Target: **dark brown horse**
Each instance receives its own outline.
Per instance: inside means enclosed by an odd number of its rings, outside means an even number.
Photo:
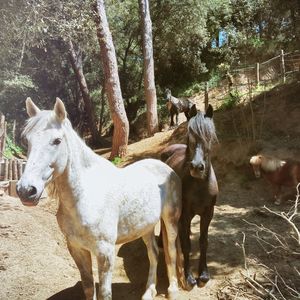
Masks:
[[[269,156],[259,154],[251,157],[250,162],[253,168],[254,173],[257,178],[262,175],[266,180],[270,182],[273,188],[273,195],[276,205],[280,205],[282,201],[281,196],[281,186],[292,187],[296,187],[300,181],[300,162],[291,160],[283,160],[279,159]]]
[[[207,266],[206,255],[208,244],[208,229],[214,213],[214,206],[216,202],[218,193],[218,185],[214,170],[211,163],[211,147],[213,142],[217,141],[214,124],[212,118],[213,114],[213,110],[210,105],[205,114],[197,111],[194,105],[190,111],[192,117],[188,124],[188,144],[176,144],[166,147],[160,156],[162,160],[175,170],[182,180],[182,196],[183,206],[179,230],[182,248],[184,256],[184,270],[188,286],[194,286],[196,283],[200,287],[205,285],[210,278]],[[191,271],[189,258],[191,249],[190,232],[191,220],[196,215],[201,216],[200,223],[200,237],[199,241],[200,251],[200,257],[198,269],[198,276],[196,280]]]
[[[167,88],[165,92],[166,93],[167,105],[168,111],[169,109],[170,119],[170,127],[174,126],[174,115],[176,118],[176,127],[178,124],[178,117],[179,113],[184,112],[185,115],[188,121],[190,118],[189,111],[194,104],[189,100],[187,99],[180,99],[175,97],[171,95],[171,91]]]

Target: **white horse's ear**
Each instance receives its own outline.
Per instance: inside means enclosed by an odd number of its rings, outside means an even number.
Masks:
[[[56,102],[54,106],[54,111],[59,121],[63,121],[66,117],[67,114],[66,111],[64,104],[57,96],[56,101]]]
[[[34,116],[38,113],[40,112],[40,110],[34,103],[31,99],[32,98],[28,97],[25,102],[26,104],[26,110],[29,117],[33,117]]]

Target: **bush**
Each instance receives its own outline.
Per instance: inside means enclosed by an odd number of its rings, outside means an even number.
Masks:
[[[115,157],[111,160],[113,164],[117,166],[122,163],[122,158],[118,156]]]
[[[221,106],[220,105],[220,109],[227,110],[225,109],[230,109],[234,107],[239,103],[241,99],[241,95],[240,95],[239,91],[231,91],[223,100],[223,102]]]
[[[14,157],[14,156],[18,156],[22,154],[23,153],[23,149],[15,144],[14,144],[12,140],[8,135],[6,138],[6,143],[5,147],[4,154],[5,157],[10,159]]]

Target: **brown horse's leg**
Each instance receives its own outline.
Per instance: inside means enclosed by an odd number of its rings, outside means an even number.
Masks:
[[[274,203],[277,205],[280,205],[281,203],[281,196],[280,194],[281,190],[281,186],[277,185],[274,185],[273,188],[273,193],[275,201]]]
[[[91,256],[90,252],[84,249],[73,247],[69,241],[67,241],[67,245],[70,253],[74,260],[80,272],[82,283],[83,289],[86,299],[87,300],[92,300],[96,299],[92,269],[92,265]]]
[[[208,246],[208,229],[213,216],[214,211],[214,207],[215,206],[211,205],[201,214],[200,229],[200,237],[199,241],[200,249],[200,256],[198,272],[199,272],[199,278],[197,279],[197,283],[199,287],[202,287],[209,281],[210,277],[208,271],[206,259],[206,255]]]
[[[171,122],[170,123],[170,127],[173,127],[174,125],[174,113],[172,112],[170,112],[170,116]]]
[[[178,126],[178,118],[179,114],[177,112],[176,114],[176,126]]]
[[[179,234],[184,258],[184,269],[186,280],[188,286],[193,287],[197,283],[191,271],[189,258],[191,250],[190,231],[191,222],[191,218],[189,214],[186,214],[183,210],[180,220]]]

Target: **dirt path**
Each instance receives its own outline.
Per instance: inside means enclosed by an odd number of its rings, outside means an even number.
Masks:
[[[70,300],[83,299],[81,287],[79,282],[80,278],[77,269],[66,248],[65,242],[56,222],[54,204],[45,198],[37,208],[28,208],[23,206],[18,199],[9,197],[0,197],[0,278],[1,282],[0,299],[33,299]],[[251,214],[252,208],[259,203],[246,204],[241,195],[238,195],[236,186],[232,185],[226,188],[228,193],[220,198],[210,230],[210,242],[208,256],[209,267],[212,278],[205,288],[195,288],[190,292],[180,291],[180,299],[217,299],[216,293],[225,283],[226,278],[233,280],[239,280],[239,271],[243,266],[243,259],[241,250],[235,245],[242,240],[241,231],[245,230],[246,224],[241,220]],[[147,276],[148,264],[146,249],[141,239],[116,248],[116,262],[113,279],[113,300],[125,299],[132,300],[140,299],[143,292]],[[158,291],[160,295],[156,299],[163,299],[166,292],[167,282],[162,253],[159,261],[158,282]],[[197,247],[198,243],[199,219],[195,217],[192,228],[193,235],[192,246],[193,250],[192,261],[195,270],[197,269],[198,251]]]

